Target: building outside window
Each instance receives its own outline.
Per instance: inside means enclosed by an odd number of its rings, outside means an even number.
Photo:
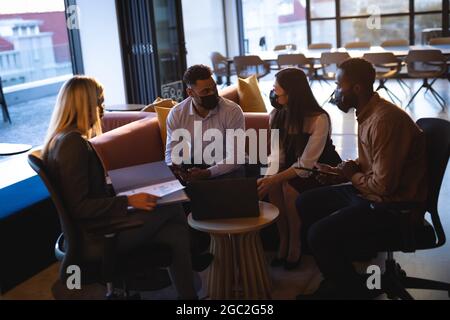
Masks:
[[[55,103],[57,94],[63,83],[73,75],[72,62],[66,16],[65,0],[36,0],[32,1],[22,0],[0,0],[0,71],[1,83],[12,122],[12,124],[6,123],[0,117],[0,143],[24,143],[36,146],[42,145]]]

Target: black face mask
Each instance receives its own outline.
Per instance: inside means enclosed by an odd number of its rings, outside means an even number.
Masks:
[[[270,93],[270,100],[271,104],[276,110],[280,110],[283,109],[284,106],[282,105],[278,102],[279,96],[277,95],[276,94],[274,90],[273,89]]]
[[[346,113],[348,113],[350,109],[355,108],[356,108],[358,102],[358,98],[357,97],[354,93],[346,94],[343,93],[342,90],[337,89],[334,94],[334,96],[330,102],[335,105],[342,111]]]
[[[216,108],[218,106],[219,102],[219,98],[218,93],[214,93],[214,94],[206,96],[199,97],[201,101],[201,106],[206,109],[208,110],[212,110]]]

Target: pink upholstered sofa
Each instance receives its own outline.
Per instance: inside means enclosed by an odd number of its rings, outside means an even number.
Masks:
[[[102,160],[106,170],[113,170],[121,168],[164,160],[164,145],[162,141],[158,121],[155,113],[131,112],[126,113],[107,113],[103,120],[103,128],[105,133],[101,136],[94,138],[91,142]],[[252,128],[257,130],[269,128],[269,114],[245,113],[246,129]],[[231,87],[219,92],[222,96],[239,103],[239,100],[236,87]]]

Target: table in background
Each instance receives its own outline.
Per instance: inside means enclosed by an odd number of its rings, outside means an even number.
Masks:
[[[271,299],[272,283],[268,270],[268,266],[259,234],[260,230],[274,223],[280,214],[278,208],[268,203],[260,202],[260,217],[222,220],[198,221],[194,220],[191,213],[188,219],[189,225],[199,231],[209,233],[212,239],[211,244],[211,252],[215,257],[208,275],[208,293],[210,298],[214,300],[245,299]],[[238,284],[240,279],[242,287]]]
[[[20,154],[25,153],[32,149],[32,145],[22,144],[21,144],[0,143],[0,156],[11,156]]]

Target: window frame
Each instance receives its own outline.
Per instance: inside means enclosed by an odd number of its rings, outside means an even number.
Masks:
[[[381,14],[380,18],[395,17],[402,17],[409,16],[409,39],[410,45],[415,45],[415,17],[419,15],[442,14],[442,22],[443,36],[450,36],[449,27],[449,15],[450,11],[449,4],[450,0],[442,0],[442,10],[419,11],[415,12],[415,0],[409,0],[409,12],[404,12]],[[335,21],[336,25],[336,44],[338,48],[343,47],[341,25],[342,21],[352,19],[365,19],[370,18],[370,15],[359,15],[341,16],[341,0],[335,0],[336,14],[332,17],[320,17],[312,18],[311,13],[311,0],[306,0],[306,13],[307,37],[308,45],[312,44],[312,21]],[[236,0],[239,31],[240,54],[244,54],[244,20],[242,0]]]
[[[72,69],[73,75],[84,75],[85,72],[84,67],[80,31],[79,29],[71,29],[67,28],[71,58],[72,62]],[[77,6],[77,0],[64,0],[65,6],[65,12],[66,22],[69,17],[67,9],[71,6]]]

